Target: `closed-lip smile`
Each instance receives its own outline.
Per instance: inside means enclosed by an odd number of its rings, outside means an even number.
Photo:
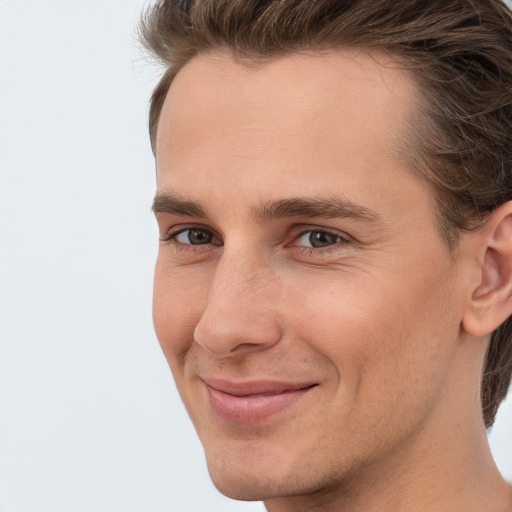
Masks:
[[[284,382],[271,380],[258,380],[238,382],[213,378],[203,378],[208,394],[209,403],[214,413],[221,419],[229,423],[244,424],[254,424],[259,423],[284,410],[302,398],[318,385],[318,383],[305,382],[307,383]]]

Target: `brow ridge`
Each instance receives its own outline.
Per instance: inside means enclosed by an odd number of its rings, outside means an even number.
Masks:
[[[301,198],[299,197],[266,202],[259,207],[253,210],[253,214],[258,217],[270,220],[289,217],[302,217],[323,218],[327,219],[336,218],[352,218],[350,219],[372,222],[377,222],[381,221],[380,215],[366,207],[344,198],[335,197],[321,198]]]
[[[264,202],[252,209],[252,216],[266,220],[275,220],[283,218],[296,217],[322,218],[326,219],[339,218],[347,218],[369,222],[380,222],[381,218],[379,214],[348,199],[336,197],[320,198],[295,197]],[[199,202],[183,199],[177,196],[161,192],[156,194],[151,210],[156,214],[162,213],[202,218],[209,218],[208,212]]]
[[[176,196],[160,192],[155,195],[152,206],[152,210],[154,214],[165,214],[184,215],[194,217],[204,218],[208,217],[207,213],[203,206],[196,202],[182,199]]]

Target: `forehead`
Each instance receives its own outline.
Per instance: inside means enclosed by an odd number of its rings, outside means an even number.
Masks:
[[[399,62],[391,56],[380,53],[368,53],[354,48],[320,53],[292,54],[259,63],[238,61],[226,54],[217,52],[195,57],[180,70],[171,85],[161,113],[157,143],[167,142],[167,128],[179,122],[181,128],[196,129],[199,123],[206,128],[214,122],[216,128],[221,121],[235,128],[243,122],[247,124],[264,120],[286,122],[292,127],[304,121],[313,121],[313,127],[318,124],[320,114],[342,108],[351,124],[355,122],[369,130],[368,121],[386,121],[387,127],[400,129],[408,110],[414,102],[416,92],[411,73],[400,67]],[[222,111],[223,115],[208,116]],[[394,116],[386,116],[392,111]]]
[[[262,191],[263,195],[281,197],[302,194],[301,186],[308,181],[312,194],[332,179],[342,179],[346,195],[357,197],[357,188],[364,184],[364,176],[378,188],[379,183],[390,178],[383,170],[400,167],[395,149],[397,141],[406,137],[408,116],[416,102],[417,91],[411,75],[392,58],[383,54],[370,54],[357,50],[338,50],[314,54],[293,54],[258,63],[241,63],[226,54],[217,53],[199,56],[191,60],[175,77],[164,103],[157,134],[157,153],[158,189],[189,192],[214,187],[224,191],[236,183],[245,184],[248,192]],[[270,184],[266,189],[263,180]]]

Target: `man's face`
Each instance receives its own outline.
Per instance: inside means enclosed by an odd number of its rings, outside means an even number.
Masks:
[[[305,494],[334,486],[359,472],[392,467],[391,459],[402,460],[426,447],[430,434],[443,428],[443,420],[454,411],[453,371],[463,303],[460,270],[438,236],[433,195],[425,183],[405,166],[394,150],[397,138],[407,136],[406,118],[415,101],[415,88],[408,74],[357,51],[341,51],[320,56],[295,55],[248,67],[218,55],[195,58],[178,73],[167,96],[160,121],[157,143],[158,197],[155,208],[162,239],[155,274],[154,315],[156,331],[183,400],[203,444],[211,476],[222,492],[240,499],[263,499],[275,496]]]

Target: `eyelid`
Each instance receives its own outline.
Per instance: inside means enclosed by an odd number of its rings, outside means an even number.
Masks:
[[[291,241],[285,244],[284,248],[289,248],[305,254],[316,254],[321,255],[340,250],[345,246],[357,244],[355,239],[344,232],[333,228],[315,225],[306,225],[302,224],[292,228]],[[191,223],[189,224],[179,224],[170,227],[165,235],[159,237],[160,243],[169,243],[177,249],[191,251],[203,251],[212,246],[218,247],[223,245],[223,240],[216,230],[208,226],[197,223]],[[324,247],[317,247],[302,245],[297,245],[296,242],[305,235],[312,232],[323,232],[338,237],[339,241]],[[213,239],[211,242],[203,244],[191,244],[180,242],[175,240],[178,235],[188,230],[192,229],[203,230],[212,233]]]
[[[182,224],[173,226],[167,230],[166,234],[160,236],[159,238],[160,242],[169,242],[173,240],[180,234],[188,230],[194,230],[192,229],[203,230],[212,233],[213,237],[221,241],[222,239],[215,230],[208,226],[203,225],[195,223],[189,224]],[[185,244],[181,242],[175,242],[184,245],[195,245],[193,244]],[[209,244],[203,244],[206,245],[211,245]]]
[[[356,241],[350,236],[345,233],[335,229],[318,226],[309,226],[305,229],[302,225],[301,228],[286,247],[299,255],[309,257],[324,257],[342,251],[347,248],[356,246]],[[327,233],[335,236],[339,238],[339,240],[331,245],[328,245],[324,247],[317,247],[305,245],[297,245],[296,242],[305,235],[314,231]]]
[[[343,231],[340,231],[334,228],[329,228],[321,226],[312,225],[310,226],[301,226],[297,232],[293,237],[294,241],[304,236],[305,234],[313,232],[321,232],[336,236],[347,242],[354,242],[354,239]]]

